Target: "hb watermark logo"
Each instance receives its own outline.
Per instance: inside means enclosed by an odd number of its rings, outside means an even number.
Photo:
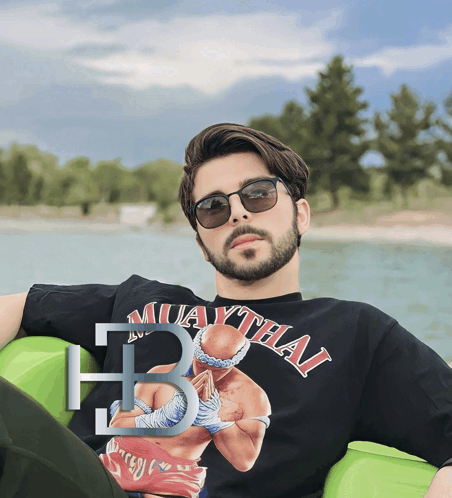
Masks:
[[[101,323],[95,325],[95,346],[107,346],[107,332],[120,332],[143,331],[147,332],[160,331],[167,331],[175,335],[182,344],[182,355],[180,361],[172,371],[164,374],[135,373],[134,350],[134,344],[123,344],[123,373],[80,373],[80,346],[72,345],[68,346],[68,410],[80,410],[80,382],[99,381],[122,382],[122,410],[134,410],[134,382],[148,382],[169,383],[182,389],[187,399],[187,409],[183,417],[176,425],[166,428],[116,428],[107,426],[107,408],[95,408],[95,435],[113,435],[164,436],[172,436],[179,435],[190,427],[197,416],[199,405],[199,401],[195,388],[187,379],[182,377],[188,370],[193,361],[194,349],[192,338],[182,326],[176,324],[120,323]]]

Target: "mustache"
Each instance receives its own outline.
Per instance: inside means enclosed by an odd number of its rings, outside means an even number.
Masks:
[[[232,242],[238,237],[245,235],[251,234],[256,235],[264,239],[271,241],[271,237],[270,233],[265,230],[248,226],[243,225],[237,227],[230,235],[225,242],[225,249],[231,246]]]

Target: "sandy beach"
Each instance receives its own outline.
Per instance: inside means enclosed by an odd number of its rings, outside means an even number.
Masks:
[[[347,242],[364,241],[373,243],[417,245],[443,247],[452,247],[452,217],[442,213],[430,213],[411,211],[403,211],[390,216],[383,217],[372,225],[364,225],[338,224],[331,226],[318,226],[313,222],[307,233],[303,236],[303,240],[310,241],[326,241]],[[104,219],[85,220],[33,218],[22,218],[16,219],[0,217],[0,234],[7,234],[33,232],[90,233],[148,232],[149,233],[165,233],[173,235],[193,237],[194,232],[188,223],[178,223],[166,226],[157,223],[145,224],[120,223],[116,220],[108,221]]]

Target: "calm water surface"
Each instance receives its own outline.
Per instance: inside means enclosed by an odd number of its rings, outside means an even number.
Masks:
[[[366,242],[342,243],[302,241],[300,255],[300,282],[304,299],[319,297],[332,297],[366,302],[375,306],[397,319],[403,326],[434,349],[448,362],[452,362],[452,249],[403,245],[370,244]],[[18,233],[0,235],[0,295],[28,290],[33,283],[51,283],[66,284],[97,283],[118,284],[135,273],[148,278],[190,287],[197,295],[210,300],[215,296],[214,270],[203,258],[193,238],[144,232],[132,232],[108,234],[79,234],[44,232]]]

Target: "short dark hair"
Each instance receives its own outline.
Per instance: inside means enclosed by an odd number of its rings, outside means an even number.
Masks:
[[[221,123],[210,126],[202,131],[189,142],[185,152],[185,160],[184,173],[179,190],[179,199],[183,211],[193,229],[197,232],[196,217],[188,211],[194,203],[193,192],[195,179],[197,170],[206,162],[212,159],[240,152],[254,152],[262,157],[270,173],[283,179],[289,189],[294,201],[305,197],[309,175],[307,166],[298,154],[275,138],[267,134],[242,125],[229,123]],[[300,236],[298,240],[299,246]]]

